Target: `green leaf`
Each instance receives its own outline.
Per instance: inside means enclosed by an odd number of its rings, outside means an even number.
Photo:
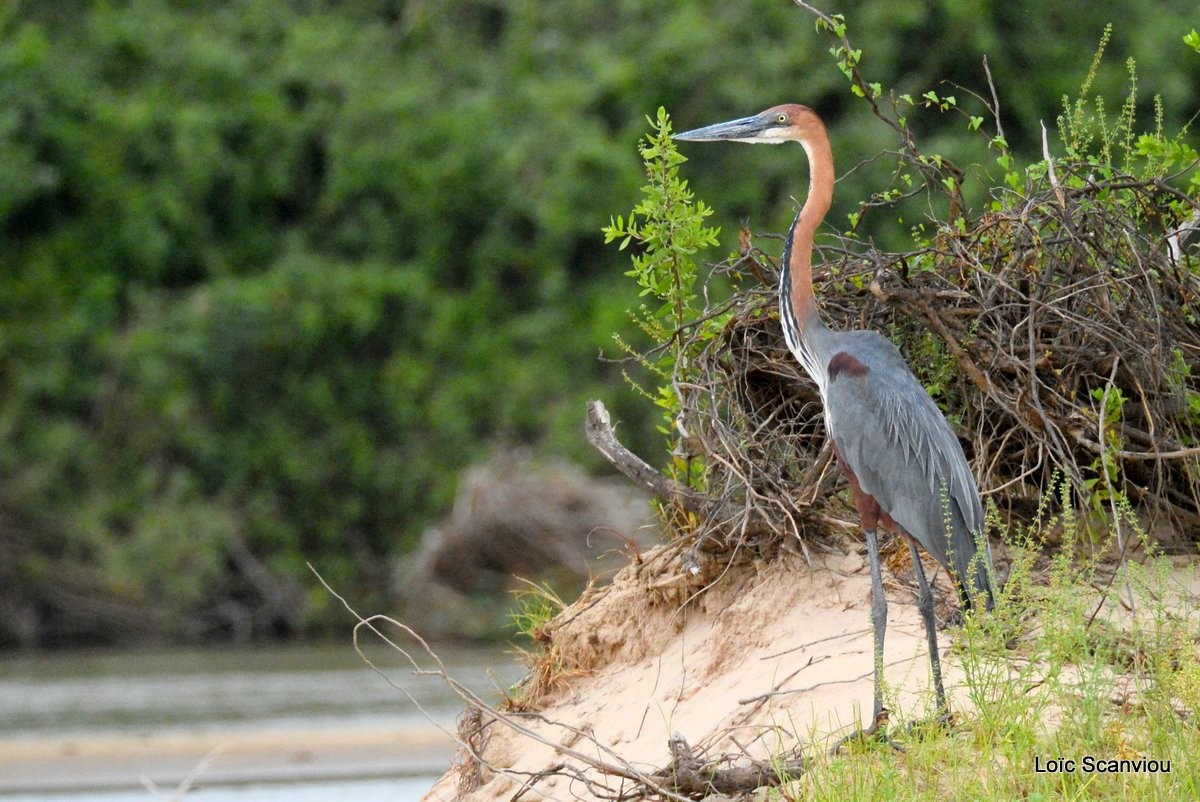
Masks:
[[[715,335],[702,327],[720,325],[720,321],[710,318],[700,323],[699,337],[686,340],[673,335],[703,314],[695,307],[698,270],[696,256],[703,248],[718,244],[719,229],[703,222],[713,213],[711,207],[694,199],[687,181],[678,176],[679,166],[687,161],[670,136],[670,118],[662,107],[639,148],[648,182],[641,189],[641,198],[627,218],[618,214],[604,230],[607,242],[623,234],[620,250],[636,242],[639,252],[631,257],[632,269],[626,272],[637,284],[640,297],[653,297],[658,302],[651,312],[644,305],[634,317],[642,329],[658,346],[645,354],[635,354],[643,367],[664,380],[653,401],[664,412],[661,430],[670,437],[678,436],[673,423],[684,403],[676,386],[687,386],[693,370],[694,352]],[[684,472],[675,475],[681,481],[703,482],[703,472],[685,466]]]

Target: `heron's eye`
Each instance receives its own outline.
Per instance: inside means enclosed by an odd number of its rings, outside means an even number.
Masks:
[[[788,122],[788,116],[783,113],[779,113],[776,118],[777,123],[783,124]]]

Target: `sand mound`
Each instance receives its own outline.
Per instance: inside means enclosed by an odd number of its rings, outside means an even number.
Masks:
[[[869,619],[869,573],[862,555],[813,556],[814,563],[786,550],[768,560],[747,560],[727,566],[708,587],[698,587],[678,567],[674,551],[661,546],[621,571],[610,586],[588,592],[554,621],[550,635],[561,677],[538,701],[536,713],[516,718],[524,733],[499,720],[486,727],[482,756],[486,767],[460,789],[458,772],[450,771],[424,798],[431,801],[511,799],[526,782],[532,786],[521,798],[596,799],[588,780],[616,787],[619,781],[577,763],[573,751],[615,764],[625,761],[649,774],[669,763],[668,739],[677,732],[711,759],[724,754],[762,760],[851,728],[871,705],[871,633]],[[890,603],[886,673],[903,715],[921,715],[931,694],[923,632],[915,604],[915,588],[884,571]],[[949,692],[960,679],[952,660],[945,665]],[[942,633],[943,653],[950,643]]]

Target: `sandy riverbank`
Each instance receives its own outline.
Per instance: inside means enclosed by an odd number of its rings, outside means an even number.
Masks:
[[[668,739],[677,732],[710,757],[726,754],[761,759],[816,741],[821,742],[853,727],[871,703],[871,631],[869,625],[869,573],[861,555],[813,555],[811,564],[800,554],[786,553],[769,560],[749,560],[730,566],[706,589],[670,567],[671,556],[659,548],[619,573],[611,586],[588,593],[564,613],[552,635],[562,666],[561,681],[538,708],[539,718],[521,720],[525,734],[495,722],[483,743],[484,768],[477,789],[459,788],[459,774],[449,772],[424,798],[429,802],[506,800],[539,773],[570,760],[571,749],[613,762],[626,761],[649,773],[669,763]],[[888,680],[897,690],[897,707],[906,714],[923,714],[931,683],[914,591],[885,570],[891,608],[885,656]],[[548,775],[534,782],[521,798],[594,799],[583,781]],[[950,694],[961,678],[951,656],[944,662]],[[951,641],[942,632],[943,653]],[[948,590],[942,575],[938,593]]]

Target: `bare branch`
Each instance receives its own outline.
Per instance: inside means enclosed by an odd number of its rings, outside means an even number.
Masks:
[[[605,405],[596,399],[588,402],[585,428],[588,440],[617,470],[664,502],[678,505],[689,512],[702,513],[706,507],[706,499],[699,493],[656,470],[618,441],[611,423],[611,418]]]

